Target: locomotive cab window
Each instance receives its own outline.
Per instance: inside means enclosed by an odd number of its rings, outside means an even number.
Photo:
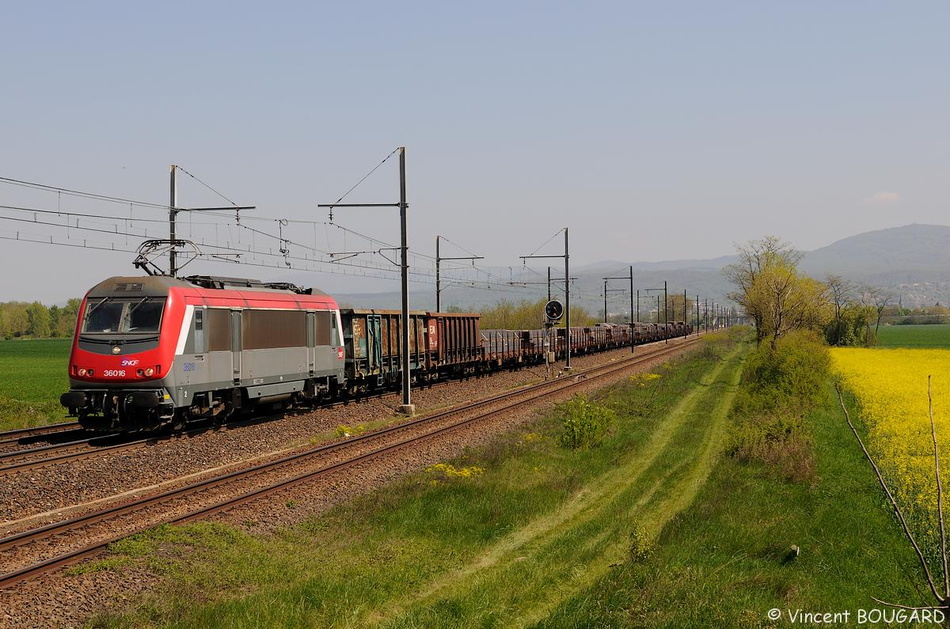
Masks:
[[[82,332],[92,334],[123,334],[154,333],[159,332],[165,301],[162,297],[147,297],[128,299],[118,299],[107,297],[94,302],[90,300],[83,319]]]

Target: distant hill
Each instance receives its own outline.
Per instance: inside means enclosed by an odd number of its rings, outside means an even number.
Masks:
[[[937,303],[950,304],[950,227],[917,224],[859,234],[805,254],[800,264],[802,272],[821,280],[830,274],[840,275],[857,283],[883,287],[894,293],[907,307],[921,307]],[[571,268],[571,275],[577,277],[571,303],[579,304],[592,313],[603,313],[603,277],[625,276],[630,265],[634,267],[635,290],[640,289],[641,311],[644,318],[651,303],[655,304],[657,290],[666,281],[669,294],[683,294],[684,288],[690,300],[696,297],[732,306],[725,296],[733,288],[722,274],[723,267],[735,261],[736,255],[703,260],[680,260],[657,262],[633,262],[607,261]],[[519,301],[522,297],[508,293],[454,287],[443,292],[443,307],[456,306],[466,309],[479,309],[503,299]],[[341,303],[357,307],[399,308],[399,293],[337,294]],[[629,295],[616,292],[629,286],[622,280],[610,280],[609,285],[608,312],[629,314],[630,306]],[[419,309],[434,308],[434,291],[411,286],[411,307]],[[539,286],[534,298],[544,297],[546,288]],[[536,275],[529,278],[535,283],[538,279]]]
[[[836,274],[857,282],[887,288],[901,298],[905,306],[921,307],[929,305],[950,303],[950,226],[912,224],[901,227],[862,233],[836,242],[826,247],[806,253],[799,267],[809,275],[822,279],[828,274]]]
[[[896,281],[909,281],[939,278],[950,266],[950,226],[914,225],[869,232],[843,239],[823,248],[807,253],[799,267],[809,274],[831,272],[848,276],[855,279],[892,278]]]

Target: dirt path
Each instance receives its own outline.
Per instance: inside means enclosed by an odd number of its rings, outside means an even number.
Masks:
[[[373,616],[371,621],[385,624],[411,610],[428,607],[447,599],[476,601],[487,617],[505,618],[511,626],[529,625],[548,616],[559,604],[594,584],[614,565],[628,558],[633,536],[639,545],[652,543],[669,520],[690,505],[706,481],[720,453],[726,431],[728,414],[736,394],[741,371],[740,350],[736,350],[705,376],[703,381],[682,399],[641,448],[594,482],[554,513],[541,517],[493,544],[465,566],[433,582],[411,600],[403,600]],[[510,588],[511,583],[524,584],[519,588]]]

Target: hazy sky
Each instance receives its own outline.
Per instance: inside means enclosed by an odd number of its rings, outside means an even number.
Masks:
[[[7,2],[0,25],[2,142],[0,177],[167,205],[169,164],[177,164],[236,204],[258,206],[236,225],[233,214],[181,216],[185,236],[205,238],[204,253],[242,246],[276,255],[244,254],[245,261],[275,265],[270,270],[197,260],[187,272],[273,278],[286,266],[313,269],[303,283],[356,293],[379,288],[361,275],[394,275],[383,256],[364,253],[339,266],[302,260],[332,251],[375,251],[382,247],[355,234],[398,243],[398,212],[394,209],[340,209],[331,226],[319,204],[335,201],[399,146],[406,146],[411,250],[432,257],[437,233],[447,237],[442,256],[480,255],[492,274],[472,278],[497,282],[501,267],[521,267],[520,255],[563,253],[562,227],[570,227],[572,267],[606,260],[625,262],[714,257],[733,253],[735,244],[774,233],[806,251],[860,232],[913,223],[945,224],[948,192],[950,6],[945,2],[269,2]],[[43,192],[0,182],[0,205],[61,211],[59,216],[0,209],[0,300],[63,301],[109,275],[136,274],[130,263],[142,228],[154,239],[166,232],[167,210]],[[398,162],[395,155],[346,198],[348,202],[398,202]],[[195,180],[179,175],[180,207],[229,205]],[[424,282],[432,260],[415,257],[412,264]],[[69,230],[22,220],[70,223]],[[117,216],[123,220],[99,219],[98,228],[87,215]],[[123,248],[105,254],[82,245]],[[24,242],[49,239],[75,247]]]

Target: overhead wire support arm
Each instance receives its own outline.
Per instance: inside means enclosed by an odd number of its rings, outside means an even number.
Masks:
[[[186,212],[199,211],[222,211],[245,210],[257,209],[257,206],[229,206],[225,207],[210,207],[188,208],[168,208],[177,212],[188,211]]]
[[[373,254],[380,255],[394,265],[398,265],[398,263],[390,259],[382,254],[383,251],[397,251],[401,249],[398,247],[384,247],[377,250],[352,251],[334,252],[326,253],[330,259],[331,257],[331,263],[366,254]]]
[[[408,415],[414,414],[414,408],[411,403],[410,377],[409,324],[408,285],[408,247],[407,212],[409,205],[407,201],[405,147],[398,147],[369,173],[365,176],[335,203],[329,204],[317,204],[321,208],[329,208],[332,216],[332,209],[339,207],[365,208],[382,207],[396,207],[400,208],[401,254],[401,315],[403,323],[403,332],[401,341],[402,403],[400,411]],[[399,166],[400,199],[398,203],[375,203],[345,204],[339,202],[392,156],[398,151],[400,157]]]
[[[333,204],[318,204],[317,208],[361,208],[384,207],[401,207],[401,203],[373,203],[349,204],[335,203]]]
[[[441,261],[449,260],[454,261],[471,260],[474,267],[474,261],[484,259],[484,256],[470,255],[472,256],[450,257],[444,257],[440,256],[440,241],[443,237],[436,235],[436,264],[435,269],[436,275],[435,279],[436,287],[436,311],[441,312],[441,286],[440,273]]]
[[[211,211],[234,210],[247,210],[256,209],[256,206],[208,207],[210,208],[181,208],[173,206],[169,206],[169,242],[174,243],[179,242],[176,232],[176,220],[179,212],[192,212]],[[169,251],[169,276],[175,277],[179,268],[177,264],[177,254],[176,247],[173,243]],[[173,195],[175,194],[173,189]]]
[[[233,204],[226,207],[184,208],[179,207],[177,201],[177,179],[176,175],[180,167],[173,164],[170,168],[170,197],[168,209],[169,213],[169,240],[171,244],[169,252],[169,273],[170,277],[176,277],[178,269],[176,248],[174,243],[178,240],[176,232],[176,220],[178,212],[211,211],[225,211],[247,209],[256,209],[256,206],[237,206]],[[191,174],[187,173],[191,177],[197,179]],[[216,191],[219,196],[224,196]],[[201,181],[202,185],[208,186]]]

